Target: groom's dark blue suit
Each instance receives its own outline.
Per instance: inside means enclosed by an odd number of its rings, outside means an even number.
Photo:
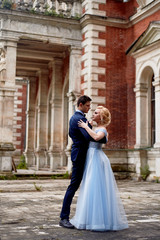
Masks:
[[[89,143],[89,141],[94,141],[86,131],[85,129],[78,127],[78,122],[81,118],[85,123],[87,120],[83,114],[82,112],[76,111],[74,115],[71,117],[69,125],[69,135],[72,139],[73,142],[72,146],[71,155],[72,165],[73,163],[72,171],[72,175],[70,184],[68,187],[64,198],[62,210],[60,215],[61,219],[65,219],[69,220],[70,210],[70,206],[74,195],[78,188],[80,184],[82,179],[86,155]],[[98,142],[105,143],[106,143],[106,139],[105,137]],[[90,124],[89,123],[89,127],[92,128]]]

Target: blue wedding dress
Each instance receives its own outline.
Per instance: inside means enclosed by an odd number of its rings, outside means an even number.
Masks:
[[[77,202],[76,211],[75,216],[69,221],[78,229],[84,229],[96,231],[121,230],[128,228],[127,220],[123,206],[114,176],[111,167],[108,157],[105,154],[102,149],[102,144],[95,142],[90,142],[89,147],[87,154],[85,167],[83,177]],[[107,130],[103,129],[97,129],[96,132],[103,131],[107,137]]]

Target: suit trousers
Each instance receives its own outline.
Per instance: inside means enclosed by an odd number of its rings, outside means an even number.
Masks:
[[[64,197],[62,209],[60,216],[61,219],[65,219],[69,220],[70,211],[70,207],[72,202],[73,196],[74,198],[75,193],[79,187],[82,179],[83,175],[85,160],[83,161],[81,160],[86,158],[84,157],[80,158],[82,159],[78,159],[74,162],[72,162],[73,166],[72,167],[72,174],[70,184],[67,189]]]

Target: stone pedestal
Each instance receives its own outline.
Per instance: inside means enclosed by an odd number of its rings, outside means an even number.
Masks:
[[[14,150],[15,150],[12,143],[0,143],[0,172],[11,172],[12,170],[12,155]]]
[[[36,168],[37,172],[40,168],[44,168],[46,165],[47,160],[45,159],[47,158],[46,155],[46,151],[41,149],[37,150],[36,150],[35,154],[36,158]]]
[[[28,167],[35,166],[36,164],[35,156],[34,151],[31,150],[31,151],[28,150],[24,152],[25,160],[27,164]]]
[[[55,150],[49,150],[48,155],[49,155],[50,163],[50,171],[52,171],[59,167],[60,165],[60,160],[61,156],[60,155],[60,151],[53,149]]]

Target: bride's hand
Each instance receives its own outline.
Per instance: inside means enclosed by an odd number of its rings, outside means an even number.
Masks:
[[[86,128],[88,125],[88,120],[86,123],[81,120],[78,121],[78,126],[84,128]]]
[[[89,124],[93,127],[93,120],[91,120],[93,119],[89,120]]]

